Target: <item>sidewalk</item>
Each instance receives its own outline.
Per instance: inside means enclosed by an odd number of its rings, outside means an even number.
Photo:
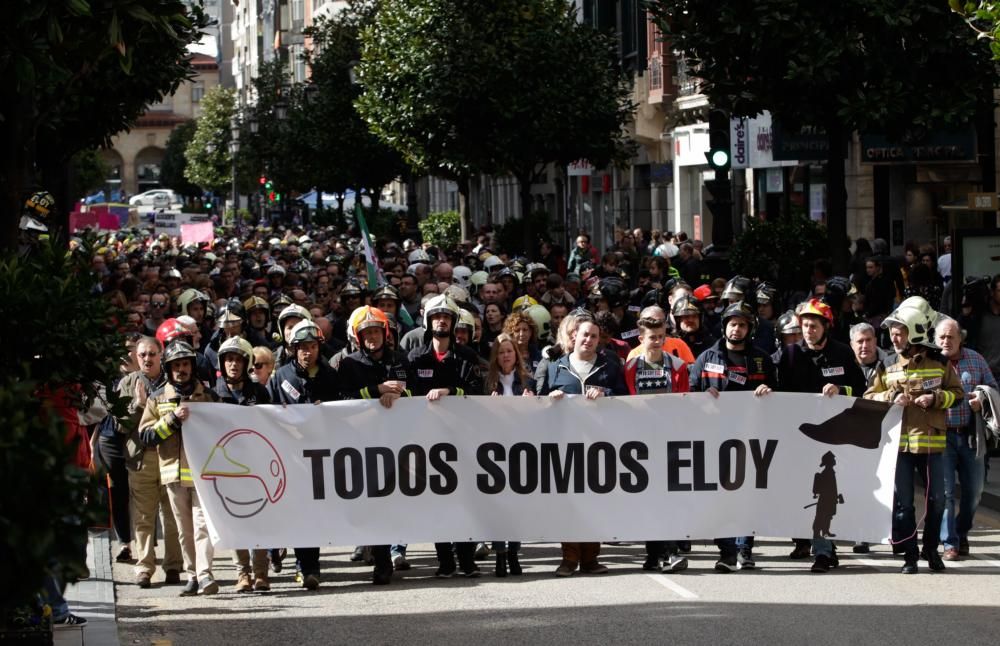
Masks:
[[[90,570],[90,578],[73,585],[68,586],[64,594],[72,612],[77,615],[87,618],[88,622],[85,627],[56,628],[54,636],[54,646],[82,646],[86,645],[119,646],[115,601],[114,583],[112,577],[112,569],[109,532],[105,530],[91,530],[87,553],[87,564]]]
[[[985,485],[980,505],[984,507],[1000,513],[1000,474],[993,472],[991,481],[988,481]],[[995,461],[995,457],[990,460]]]

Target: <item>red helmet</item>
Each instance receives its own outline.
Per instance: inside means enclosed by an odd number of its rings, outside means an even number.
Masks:
[[[831,326],[834,322],[834,316],[833,311],[829,305],[818,299],[814,298],[806,302],[800,304],[795,314],[800,318],[807,315],[816,316],[825,319]]]
[[[172,341],[180,337],[188,337],[192,334],[175,318],[169,318],[162,322],[157,329],[156,333],[156,337],[164,348]]]

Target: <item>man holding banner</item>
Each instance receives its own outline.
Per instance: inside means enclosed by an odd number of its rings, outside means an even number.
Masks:
[[[775,368],[770,355],[752,343],[757,321],[757,317],[749,305],[739,301],[728,306],[722,316],[722,338],[700,355],[690,369],[692,390],[707,392],[718,399],[720,391],[753,391],[758,397],[770,394],[777,383]],[[718,538],[714,540],[720,551],[720,557],[715,566],[716,571],[724,573],[756,568],[752,553],[754,542],[753,535],[737,538]]]
[[[787,346],[781,357],[779,369],[779,389],[788,392],[819,392],[826,396],[842,395],[858,397],[865,391],[866,381],[850,347],[829,337],[834,323],[834,315],[830,306],[818,299],[811,299],[798,307],[796,312],[804,339],[798,344]],[[839,565],[832,541],[824,537],[815,537],[811,542],[811,547],[815,557],[811,570],[815,573],[825,573]],[[810,554],[810,540],[797,538],[790,558],[797,559],[809,558]]]
[[[412,351],[408,357],[409,365],[407,384],[414,396],[424,396],[432,402],[451,395],[482,394],[482,388],[478,356],[468,347],[456,345],[453,333],[459,318],[459,308],[448,295],[440,295],[429,300],[424,311],[425,340],[423,344]],[[456,572],[455,551],[465,577],[480,577],[480,571],[474,560],[475,542],[460,542],[453,544],[449,542],[435,543],[439,567],[435,575],[439,578],[451,578]]]
[[[938,349],[930,335],[938,317],[924,298],[915,296],[906,299],[882,322],[890,331],[890,339],[896,352],[896,359],[864,395],[869,399],[893,403],[904,407],[898,457],[896,466],[893,526],[893,541],[904,546],[905,562],[900,572],[904,574],[917,574],[919,557],[926,558],[931,571],[943,571],[945,566],[937,550],[944,509],[944,479],[943,454],[946,448],[947,428],[946,410],[963,400],[965,394],[960,377],[936,354],[932,355],[927,350]],[[914,504],[914,470],[919,470],[926,479],[926,513],[924,523],[923,550],[918,553],[917,528]]]

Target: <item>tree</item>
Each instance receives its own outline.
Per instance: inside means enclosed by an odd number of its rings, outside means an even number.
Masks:
[[[1000,60],[1000,2],[988,0],[969,1],[955,0],[949,0],[948,4],[953,11],[964,18],[980,39],[988,39],[994,60]]]
[[[364,90],[356,105],[374,133],[402,153],[412,167],[457,181],[459,187],[464,239],[467,235],[468,181],[473,174],[514,174],[520,182],[523,212],[530,213],[530,185],[549,161],[564,164],[584,156],[599,165],[626,158],[629,152],[623,128],[631,112],[627,82],[613,63],[610,41],[578,22],[565,0],[478,0],[388,0],[380,5],[374,23],[362,31],[362,55],[357,70]]]
[[[185,176],[187,165],[186,151],[197,130],[197,121],[189,120],[175,127],[168,138],[165,147],[164,155],[161,167],[161,181],[164,186],[173,190],[179,194],[188,197],[198,196],[202,191]]]
[[[199,40],[208,20],[200,5],[177,0],[141,3],[131,0],[14,0],[5,5],[9,18],[0,29],[0,68],[11,92],[0,105],[0,218],[0,248],[16,245],[20,208],[25,195],[38,186],[51,191],[57,199],[56,209],[65,222],[70,196],[68,161],[77,151],[109,145],[113,134],[129,128],[148,106],[174,91],[181,82],[194,76],[186,48]]]
[[[217,87],[208,91],[203,98],[202,111],[196,122],[195,132],[183,155],[187,163],[183,176],[189,181],[207,191],[224,191],[232,179],[232,154],[229,147],[232,137],[230,124],[235,110],[235,94],[233,90]]]
[[[704,3],[693,0],[662,0],[649,6],[672,48],[682,51],[702,81],[702,89],[713,105],[743,117],[769,110],[786,128],[807,125],[826,129],[829,147],[827,162],[827,223],[835,269],[846,272],[848,256],[844,167],[848,137],[855,131],[880,131],[891,137],[905,137],[907,132],[968,125],[985,98],[992,96],[995,72],[987,46],[974,38],[961,19],[942,4],[920,0],[899,0],[877,3],[855,0],[834,3],[790,2],[779,0]]]
[[[303,144],[310,151],[309,158],[324,161],[312,165],[307,174],[316,188],[342,193],[350,187],[358,193],[365,192],[373,196],[372,214],[378,214],[378,198],[381,188],[408,170],[401,155],[373,134],[353,104],[360,93],[360,86],[352,81],[352,70],[361,56],[360,32],[363,26],[371,24],[374,19],[374,3],[366,0],[356,0],[330,20],[326,19],[307,30],[306,35],[313,39],[314,49],[308,52],[306,59],[312,71],[312,86],[307,88],[301,112],[303,119],[299,133],[304,136]]]
[[[70,166],[71,189],[70,195],[76,198],[81,198],[104,186],[108,173],[108,168],[95,148],[78,151],[71,159]]]

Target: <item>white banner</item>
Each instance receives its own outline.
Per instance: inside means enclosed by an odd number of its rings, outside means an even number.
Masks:
[[[448,397],[434,404],[422,398],[398,400],[390,411],[371,401],[334,402],[317,405],[239,407],[225,404],[191,404],[192,414],[182,429],[184,445],[215,544],[221,547],[348,545],[462,540],[593,541],[701,538],[753,535],[800,537],[824,536],[876,542],[889,537],[900,408],[852,398],[779,393],[757,399],[750,393],[724,393],[718,400],[702,393],[553,401],[546,398]]]

